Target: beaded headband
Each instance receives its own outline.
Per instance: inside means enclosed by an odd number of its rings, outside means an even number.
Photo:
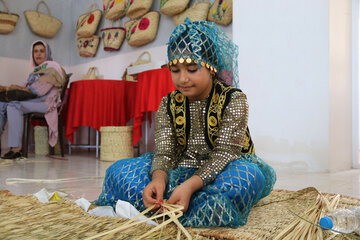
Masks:
[[[178,63],[193,63],[197,64],[199,68],[206,67],[211,72],[218,73],[219,80],[229,85],[239,87],[237,59],[238,53],[238,48],[228,36],[212,22],[202,21],[197,21],[191,22],[190,18],[186,18],[183,24],[177,26],[171,35],[169,40],[167,52],[168,54],[169,67]]]
[[[173,65],[176,65],[179,61],[179,63],[183,63],[185,62],[190,64],[191,63],[196,63],[197,65],[198,61],[197,60],[190,58],[186,58],[180,57],[182,58],[176,59],[171,60],[168,64],[169,67]],[[216,73],[217,73],[217,69],[209,64],[210,63],[206,63],[203,61],[201,61],[200,64],[202,67],[206,67],[209,71]]]

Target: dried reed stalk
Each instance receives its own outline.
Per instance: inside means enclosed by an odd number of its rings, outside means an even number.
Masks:
[[[291,223],[273,239],[276,240],[281,240],[279,239],[285,240],[298,239],[319,240],[323,240],[323,233],[321,229],[316,225],[322,217],[324,217],[327,212],[334,210],[337,206],[340,200],[340,194],[337,195],[330,201],[319,192],[318,191],[318,195],[314,203],[305,211],[304,215],[299,216],[294,213],[298,218]]]
[[[146,219],[139,221],[135,221],[140,217],[144,215],[153,209],[155,205],[148,208],[142,212],[138,215],[126,222],[121,226],[112,230],[98,234],[94,236],[84,239],[87,240],[92,240],[101,237],[105,236],[105,237],[117,232],[120,232],[126,229],[128,229],[142,223],[146,222],[150,220],[158,220],[159,218],[163,218],[168,217],[168,219],[163,221],[157,226],[153,228],[136,239],[143,239],[158,230],[160,230],[171,222],[175,223],[178,227],[177,239],[180,239],[181,235],[181,231],[187,237],[185,238],[192,240],[192,236],[189,233],[181,224],[177,219],[183,215],[182,209],[183,211],[183,206],[177,205],[172,204],[162,203],[160,208],[164,210],[161,214],[159,211],[152,216]]]
[[[6,181],[6,185],[8,185],[20,183],[52,183],[69,182],[87,180],[91,180],[102,179],[105,177],[100,177],[90,176],[88,177],[69,178],[57,179],[34,179],[16,178],[7,178]]]

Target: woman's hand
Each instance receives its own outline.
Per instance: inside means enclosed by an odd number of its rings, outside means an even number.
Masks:
[[[183,183],[177,187],[175,189],[171,195],[167,203],[180,205],[184,207],[183,212],[187,211],[192,194],[196,192],[198,190],[203,187],[203,182],[201,178],[197,175],[194,175]]]
[[[147,208],[155,204],[153,211],[157,210],[160,206],[163,201],[163,195],[166,187],[167,179],[167,175],[164,171],[160,170],[156,170],[153,174],[152,177],[152,181],[144,188],[143,193],[143,198],[144,206]]]
[[[22,90],[25,91],[30,92],[30,89],[26,87],[24,87],[17,85],[10,85],[9,90],[16,89]]]

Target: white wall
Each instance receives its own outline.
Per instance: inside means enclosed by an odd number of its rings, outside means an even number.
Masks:
[[[310,0],[297,1],[293,0],[253,1],[240,0],[234,2],[234,12],[239,13],[234,15],[234,40],[240,46],[239,67],[240,71],[241,87],[248,96],[250,107],[249,123],[256,146],[257,152],[264,160],[279,168],[285,168],[312,171],[332,171],[350,168],[351,158],[351,99],[351,71],[351,43],[346,47],[351,36],[350,27],[346,13],[351,6],[348,0],[331,1],[325,0],[314,1]],[[340,54],[345,62],[339,65],[337,57],[334,53]],[[341,16],[341,22],[335,21]],[[339,103],[343,104],[341,109]]]
[[[352,164],[352,54],[351,56],[352,49],[351,20],[352,22],[351,0],[330,0],[330,52],[330,77],[329,81],[330,89],[330,142],[329,151],[330,149],[329,170],[332,172],[340,170],[350,169]]]
[[[68,17],[71,0],[63,0],[59,1],[51,0],[47,0],[46,2],[51,12],[52,16],[62,21],[62,26],[56,36],[51,39],[45,39],[32,33],[28,25],[23,12],[27,10],[35,10],[39,0],[10,0],[6,1],[10,12],[18,14],[19,18],[14,31],[9,34],[0,34],[0,57],[5,57],[19,59],[30,59],[30,47],[32,42],[38,39],[46,40],[51,46],[54,59],[63,64],[69,62],[70,56],[70,52],[68,49],[72,29],[68,27],[71,23],[72,19]],[[47,10],[42,3],[39,8],[39,12],[47,13]],[[4,11],[3,3],[0,3],[0,11]],[[22,65],[16,67],[21,71]],[[28,67],[29,63],[28,61],[24,67]]]
[[[352,0],[352,60],[352,110],[353,114],[352,119],[353,132],[352,130],[353,140],[353,150],[352,148],[353,156],[353,167],[360,168],[360,162],[359,155],[360,143],[359,139],[360,133],[359,123],[360,118],[359,114],[360,114],[359,104],[360,100],[359,95],[360,91],[359,76],[360,63],[359,58],[359,53],[360,55],[359,48],[360,41],[359,34],[360,34],[359,27],[359,19],[360,7],[359,0]]]

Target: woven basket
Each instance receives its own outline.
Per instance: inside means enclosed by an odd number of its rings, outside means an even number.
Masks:
[[[99,45],[100,37],[96,35],[95,35],[91,37],[87,37],[83,38],[83,37],[78,38],[78,45],[79,55],[83,57],[94,57],[97,51],[98,45]]]
[[[197,2],[189,8],[187,9],[183,12],[177,15],[173,16],[173,20],[176,26],[181,25],[188,16],[191,21],[207,20],[208,12],[210,7],[210,3],[206,1],[207,2]]]
[[[190,0],[161,0],[160,5],[160,12],[165,15],[172,16],[176,15],[184,11],[188,5]]]
[[[132,19],[135,19],[141,17],[150,11],[153,1],[154,0],[128,0],[125,7],[126,15],[128,17]]]
[[[81,15],[78,19],[76,29],[76,33],[78,37],[90,37],[95,34],[96,31],[102,16],[102,11],[98,9],[92,10],[90,10],[96,8],[96,6],[93,2],[89,7],[86,13]]]
[[[140,54],[136,61],[136,62],[130,64],[128,67],[144,64],[150,63],[151,61],[151,54],[147,51],[145,51],[141,54]],[[128,75],[127,71],[127,67],[126,69],[122,76],[122,80],[133,81],[137,81],[137,75]],[[147,55],[147,59],[142,58],[146,55]]]
[[[133,126],[122,126],[120,127],[100,127],[101,137],[101,143],[100,160],[105,161],[116,161],[121,159],[132,158],[134,154],[132,143],[132,136]]]
[[[222,0],[220,4],[220,0],[215,0],[209,11],[208,16],[208,21],[216,22],[217,24],[224,25],[224,26],[229,25],[232,21],[233,1],[231,0]]]
[[[49,153],[48,133],[48,130],[46,126],[35,126],[34,129],[35,147],[35,154],[38,155],[48,155]]]
[[[36,10],[28,10],[24,11],[24,14],[32,32],[37,35],[47,38],[53,38],[57,33],[61,27],[62,26],[62,22],[56,18],[52,17],[50,9],[44,1],[40,1],[37,5]],[[41,4],[44,4],[47,9],[48,13],[49,14],[46,14],[39,12],[39,8]]]
[[[119,27],[111,27],[113,28],[109,28],[101,29],[101,35],[103,40],[104,48],[105,51],[118,51],[122,45],[123,42],[125,38],[125,32],[126,32],[125,28]]]
[[[87,72],[87,73],[82,75],[82,80],[87,80],[98,79],[98,75],[97,74],[98,70],[97,67],[90,67]]]
[[[106,19],[111,20],[115,20],[120,18],[124,16],[125,14],[125,7],[126,1],[124,0],[103,0],[103,6],[105,17]]]
[[[157,34],[159,23],[160,17],[160,13],[156,11],[150,11],[150,12],[146,14],[141,18],[136,20],[132,20],[125,23],[126,33],[126,39],[128,43],[128,45],[133,46],[141,46],[153,41],[155,38]]]
[[[5,0],[0,0],[3,4],[5,8],[5,12],[0,11],[0,34],[6,34],[11,33],[14,29],[17,23],[19,16],[18,14],[10,13],[9,11],[6,3]]]

